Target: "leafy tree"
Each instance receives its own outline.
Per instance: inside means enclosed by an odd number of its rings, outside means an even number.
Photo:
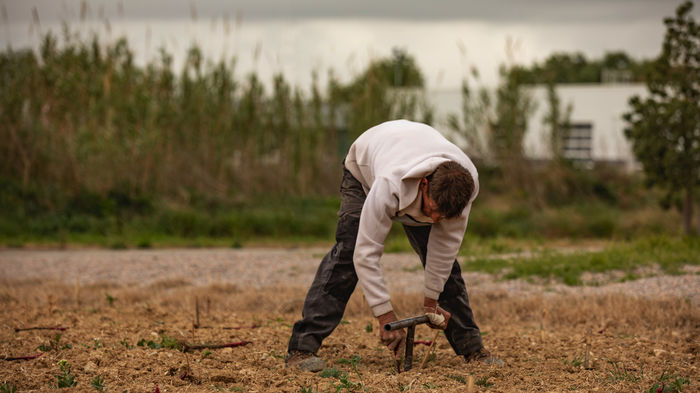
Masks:
[[[611,79],[618,81],[638,82],[643,81],[650,62],[645,60],[635,60],[623,51],[607,52],[601,59],[588,59],[580,52],[570,53],[553,53],[541,63],[536,62],[529,67],[519,66],[514,66],[510,71],[519,82],[527,84],[543,84],[552,83],[556,84],[573,83],[601,83]]]
[[[355,138],[368,128],[393,117],[401,117],[410,118],[417,108],[418,102],[410,97],[406,101],[403,96],[390,95],[390,88],[420,88],[424,86],[424,78],[413,57],[402,49],[394,48],[390,57],[383,58],[372,61],[365,70],[348,85],[339,92],[345,102],[350,104],[349,128],[351,140]]]
[[[560,98],[553,83],[547,83],[547,90],[548,111],[543,120],[544,125],[550,129],[550,146],[554,160],[560,163],[564,158],[564,141],[568,135],[569,131],[571,114],[573,108],[571,104],[562,109]]]
[[[462,83],[461,96],[462,100],[461,117],[453,113],[448,114],[447,120],[450,127],[458,133],[466,141],[468,150],[471,156],[483,159],[490,155],[490,145],[488,140],[488,136],[483,131],[491,118],[492,98],[490,92],[486,87],[482,86],[475,89],[470,85],[469,80],[465,78]],[[479,74],[477,68],[471,68],[471,74],[474,80],[479,81]]]
[[[392,48],[392,56],[374,61],[370,64],[365,72],[358,79],[355,84],[366,82],[368,78],[373,77],[385,85],[393,87],[423,87],[424,83],[424,78],[413,57],[403,49],[399,48]]]
[[[495,115],[489,122],[489,127],[492,134],[490,140],[491,148],[497,159],[502,165],[511,166],[515,169],[521,167],[524,156],[523,147],[523,141],[527,128],[528,119],[535,107],[532,99],[523,89],[521,82],[504,66],[500,66],[501,82],[496,92]]]
[[[535,108],[535,104],[531,96],[524,88],[516,73],[512,72],[513,68],[503,64],[499,69],[500,81],[498,87],[492,92],[484,87],[473,89],[465,78],[462,85],[462,109],[461,118],[454,114],[448,115],[448,123],[468,144],[468,149],[477,157],[492,160],[509,183],[526,192],[530,195],[534,195],[534,183],[530,177],[531,169],[524,155],[523,144],[529,118]],[[472,70],[473,79],[479,80],[478,72]]]
[[[660,56],[653,62],[647,82],[649,93],[647,97],[636,96],[630,99],[631,111],[623,115],[628,125],[625,132],[632,142],[634,152],[639,160],[650,183],[664,188],[667,192],[666,200],[670,200],[683,193],[683,221],[686,234],[691,234],[693,206],[700,177],[700,28],[691,15],[693,5],[692,1],[687,1],[678,7],[675,18],[665,18],[666,32]],[[700,234],[700,216],[698,230]]]
[[[525,90],[521,81],[511,67],[503,65],[499,68],[500,82],[496,90],[491,93],[485,86],[474,90],[465,78],[462,85],[462,108],[461,119],[455,114],[448,115],[448,123],[467,141],[470,150],[478,155],[490,157],[507,172],[509,167],[520,168],[524,160],[523,141],[527,128],[528,119],[536,107],[532,98]],[[479,81],[479,76],[476,70],[472,70],[472,75],[475,80]]]

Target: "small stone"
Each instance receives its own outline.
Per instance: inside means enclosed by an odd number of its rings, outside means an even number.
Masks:
[[[667,351],[662,349],[653,349],[653,352],[655,357],[659,357],[666,353],[667,353]]]
[[[97,370],[97,365],[91,361],[89,361],[84,365],[83,370],[83,371],[87,373],[91,373]]]

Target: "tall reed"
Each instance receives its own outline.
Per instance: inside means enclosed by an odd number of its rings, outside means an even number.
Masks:
[[[104,195],[116,192],[130,197],[146,195],[173,201],[187,202],[202,195],[238,201],[256,195],[326,195],[336,193],[341,158],[350,141],[368,127],[396,115],[413,118],[418,106],[395,102],[386,92],[392,82],[374,74],[372,67],[346,87],[331,77],[327,86],[320,86],[315,74],[309,90],[293,86],[280,74],[276,75],[269,90],[255,72],[238,78],[235,73],[235,59],[214,63],[205,59],[199,46],[190,47],[181,71],[173,71],[173,57],[162,48],[156,58],[144,67],[135,64],[133,52],[125,38],[104,46],[96,36],[83,41],[65,30],[63,44],[51,33],[45,35],[38,51],[8,49],[0,53],[0,124],[0,177],[24,189],[57,190],[71,196],[86,190]]]

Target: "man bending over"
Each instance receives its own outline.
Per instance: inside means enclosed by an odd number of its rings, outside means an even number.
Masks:
[[[456,256],[465,232],[470,209],[479,189],[477,169],[467,155],[430,126],[405,120],[384,122],[364,132],[351,146],[344,162],[344,173],[341,185],[341,203],[336,233],[336,244],[322,260],[305,300],[301,319],[295,323],[288,347],[286,366],[315,372],[325,368],[325,362],[316,354],[322,342],[340,323],[347,303],[358,281],[369,305],[380,326],[397,320],[379,262],[393,220],[401,223],[411,244],[424,266],[424,311],[428,314],[436,314],[445,317],[444,323],[430,327],[444,329],[446,337],[457,355],[463,356],[468,361],[477,360],[489,364],[502,364],[483,347],[480,332],[470,307],[466,288]],[[404,330],[387,332],[380,328],[380,339],[399,359],[405,338]]]

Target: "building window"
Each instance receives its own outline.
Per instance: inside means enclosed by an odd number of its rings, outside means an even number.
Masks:
[[[592,163],[592,123],[576,122],[571,122],[562,142],[563,154],[564,157],[584,166],[589,167]]]

